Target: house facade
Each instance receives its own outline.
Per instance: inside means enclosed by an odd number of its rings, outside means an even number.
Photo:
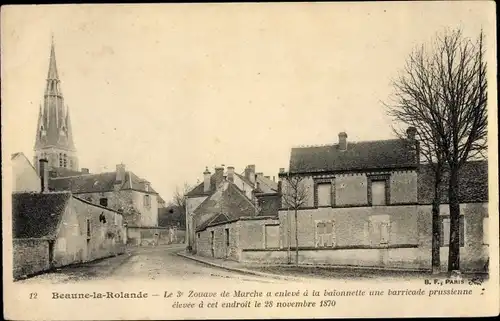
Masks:
[[[347,143],[347,133],[339,133],[339,144],[324,146],[293,148],[291,152],[289,173],[279,173],[283,184],[283,194],[289,193],[286,176],[301,176],[301,190],[307,195],[306,200],[298,210],[298,219],[296,223],[294,212],[284,201],[279,212],[280,232],[280,250],[243,251],[242,261],[276,263],[286,263],[291,260],[289,250],[299,249],[299,264],[309,264],[429,270],[431,266],[431,232],[432,228],[431,199],[425,196],[424,190],[433,184],[429,180],[429,171],[419,163],[418,144],[414,137],[415,130],[410,127],[407,139]],[[474,194],[464,187],[461,199],[462,265],[464,270],[483,271],[487,262],[487,247],[484,243],[483,237],[488,215],[487,206],[487,168],[484,175],[473,175],[479,182],[471,182],[468,171],[476,172],[485,162],[465,165],[461,178],[464,186],[483,186]],[[447,262],[447,240],[449,236],[449,216],[446,201],[441,206],[443,241],[441,249],[441,265],[445,270]],[[298,244],[295,233],[297,228]]]
[[[204,182],[197,186],[187,194],[186,233],[186,239],[188,247],[192,252],[197,253],[201,235],[199,232],[210,224],[217,224],[223,221],[233,221],[241,217],[269,216],[276,216],[279,205],[279,192],[278,183],[260,173],[255,173],[255,165],[248,165],[243,174],[236,173],[233,166],[227,167],[227,171],[222,167],[216,167],[213,176],[207,168],[204,173]],[[201,253],[207,254],[206,250],[202,248]]]
[[[76,263],[91,261],[101,258],[122,254],[125,250],[126,236],[126,230],[120,213],[98,205],[92,204],[73,195],[69,192],[58,192],[50,193],[44,192],[38,193],[13,193],[13,260],[14,264],[13,275],[15,279],[46,271],[54,268]]]
[[[124,164],[117,164],[115,172],[108,172],[96,174],[92,174],[87,171],[79,175],[69,176],[57,176],[56,172],[50,171],[51,176],[49,179],[49,190],[54,191],[70,191],[76,196],[90,203],[102,206],[119,212],[123,215],[128,231],[127,236],[130,244],[142,244],[144,239],[149,240],[145,243],[151,243],[155,238],[156,233],[161,233],[153,230],[158,226],[158,193],[154,190],[149,182],[141,178],[131,171],[127,171]]]

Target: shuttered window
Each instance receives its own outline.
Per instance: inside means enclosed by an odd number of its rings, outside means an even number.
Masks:
[[[336,242],[335,233],[335,226],[334,221],[320,221],[322,222],[317,222],[316,227],[316,247],[331,247],[335,246]]]
[[[440,242],[442,247],[446,247],[449,246],[450,236],[450,218],[448,217],[442,217],[441,220],[441,237]],[[463,247],[465,243],[465,235],[464,216],[460,216],[459,225],[459,230],[460,246]]]

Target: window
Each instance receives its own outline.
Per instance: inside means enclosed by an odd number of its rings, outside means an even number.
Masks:
[[[390,243],[391,227],[390,217],[387,215],[374,215],[369,218],[369,221],[366,222],[364,226],[365,229],[364,236],[368,238],[370,244],[376,246],[383,245],[387,245]]]
[[[279,233],[280,233],[279,229],[279,225],[265,225],[265,248],[278,248],[280,244],[279,243]]]
[[[87,219],[87,238],[90,239],[91,235],[91,228],[90,219]]]
[[[69,165],[72,170],[73,167],[73,159],[70,158],[69,161]]]
[[[100,198],[100,201],[99,202],[101,206],[107,207],[108,205],[108,199],[106,198]]]
[[[448,217],[442,217],[441,220],[441,237],[440,242],[442,247],[446,247],[449,246],[450,236],[450,218]],[[465,242],[464,243],[465,239],[464,216],[460,216],[459,225],[459,230],[460,246],[463,247]]]
[[[488,245],[489,243],[489,219],[490,218],[486,217],[484,218],[483,219],[483,244]]]
[[[376,180],[378,181],[373,181],[371,182],[371,186],[372,206],[382,205],[386,205],[386,181],[384,180]]]
[[[61,152],[59,155],[59,167],[63,167],[63,157]]]
[[[146,195],[148,194],[144,195],[144,206],[146,207],[150,207],[151,205],[150,195]]]
[[[67,155],[65,154],[63,154],[63,167],[66,168],[67,166]]]
[[[317,192],[318,206],[331,206],[332,204],[332,184],[330,183],[321,183],[317,185]]]
[[[226,227],[225,232],[226,246],[229,246],[230,245],[229,232],[229,228],[227,228]]]
[[[335,240],[334,229],[335,231],[334,221],[321,221],[316,223],[316,247],[331,247],[335,246]]]
[[[198,231],[197,236],[199,239],[200,237],[200,233]]]

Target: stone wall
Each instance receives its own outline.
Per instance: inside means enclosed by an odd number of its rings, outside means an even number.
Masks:
[[[50,268],[49,255],[49,241],[41,239],[13,239],[13,275],[14,279],[17,279],[48,270]]]

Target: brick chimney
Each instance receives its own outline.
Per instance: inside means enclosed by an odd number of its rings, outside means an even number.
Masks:
[[[228,166],[227,169],[227,177],[228,181],[233,182],[234,182],[234,167],[232,166]]]
[[[123,163],[121,164],[117,164],[116,167],[116,174],[115,183],[117,184],[121,184],[125,181],[125,177],[126,169],[125,165]]]
[[[206,167],[206,168],[203,174],[204,174],[204,192],[209,192],[211,187],[210,176],[211,178],[211,173],[208,169],[208,167]]]
[[[416,135],[417,131],[415,127],[411,126],[406,130],[407,135],[407,139],[413,141],[415,140]]]
[[[48,192],[48,181],[49,177],[48,160],[46,159],[40,159],[39,162],[39,173],[41,184],[41,192],[43,193]]]
[[[338,134],[339,140],[339,150],[344,151],[347,149],[347,137],[348,137],[346,133],[345,132],[341,132]]]
[[[279,174],[281,174],[285,173],[285,168],[279,168]]]
[[[253,165],[248,165],[245,169],[245,176],[251,183],[255,183],[255,165],[251,164]]]
[[[216,188],[221,184],[224,179],[224,168],[223,166],[219,166],[215,168],[215,174],[214,179],[215,177],[215,182]]]

